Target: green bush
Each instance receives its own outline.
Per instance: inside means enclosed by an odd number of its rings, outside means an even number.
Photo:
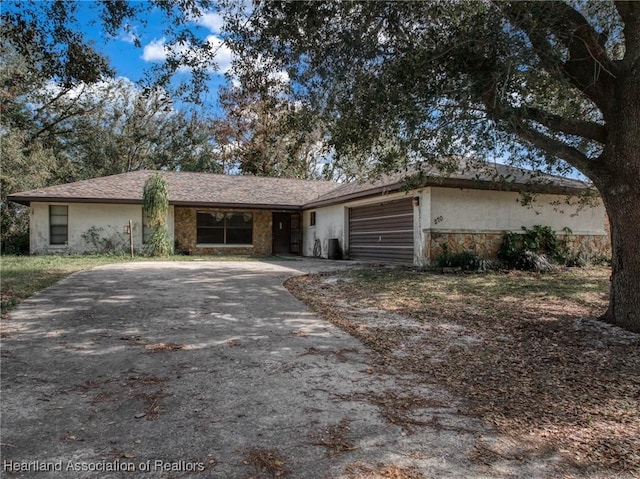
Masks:
[[[0,201],[0,252],[5,255],[24,255],[29,253],[29,223],[28,208],[22,206]]]
[[[587,263],[580,253],[571,253],[565,241],[559,240],[554,230],[547,226],[535,225],[530,229],[522,227],[524,233],[509,233],[504,235],[502,244],[497,256],[511,268],[536,271],[550,271],[555,263],[569,266],[583,266]],[[567,233],[571,233],[570,229],[566,229]]]
[[[450,253],[446,244],[443,248],[443,254],[437,259],[436,264],[439,267],[461,268],[462,270],[469,271],[475,271],[482,269],[483,261],[478,255],[470,251],[465,251],[458,253]]]
[[[3,235],[1,239],[0,250],[2,254],[11,255],[27,255],[29,252],[29,231],[24,232],[17,232],[10,234]]]
[[[167,216],[169,207],[169,203],[168,199],[169,195],[167,182],[159,173],[155,173],[145,181],[143,192],[143,211],[145,224],[152,229],[152,233],[144,247],[145,253],[151,256],[165,257],[172,253],[172,245],[169,237],[167,223]]]

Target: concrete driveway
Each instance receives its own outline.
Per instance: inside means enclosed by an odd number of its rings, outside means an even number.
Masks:
[[[367,467],[376,465],[417,466],[426,475],[406,477],[497,477],[495,470],[485,475],[468,458],[482,427],[467,418],[463,427],[446,430],[423,427],[411,434],[386,420],[374,404],[358,399],[362,393],[393,388],[393,378],[375,375],[367,363],[366,348],[350,336],[311,313],[281,285],[291,275],[348,264],[306,260],[276,262],[165,262],[118,264],[77,273],[23,303],[5,323],[2,353],[2,469],[4,477],[213,477],[228,478],[273,477],[312,478],[366,477]]]

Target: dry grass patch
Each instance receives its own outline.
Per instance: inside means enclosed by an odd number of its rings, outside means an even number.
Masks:
[[[371,349],[377,369],[418,382],[443,384],[456,397],[464,401],[463,413],[481,417],[506,435],[516,436],[561,454],[571,465],[583,471],[603,471],[613,476],[640,472],[640,336],[597,321],[606,308],[610,270],[604,267],[564,270],[556,273],[536,274],[517,272],[504,274],[441,275],[410,270],[381,268],[341,273],[328,282],[325,275],[294,278],[287,283],[290,290],[322,315],[358,338]],[[411,418],[399,401],[397,414],[388,411],[395,406],[392,401],[379,405],[389,418]]]
[[[322,446],[326,448],[329,455],[333,455],[358,449],[358,447],[348,439],[346,437],[350,431],[349,423],[347,419],[342,419],[339,423],[324,428],[319,432],[311,435],[312,444]]]
[[[247,455],[244,463],[253,466],[257,475],[251,477],[251,479],[257,479],[265,476],[274,479],[281,478],[289,476],[290,472],[286,467],[285,461],[279,451],[270,449],[252,449]]]
[[[144,412],[137,415],[138,418],[143,417],[150,421],[159,419],[163,407],[162,400],[169,395],[160,390],[149,393],[140,393],[136,396],[144,402]]]
[[[181,350],[185,349],[185,345],[171,342],[167,343],[161,342],[159,343],[149,344],[145,345],[145,349],[151,352],[164,352]]]

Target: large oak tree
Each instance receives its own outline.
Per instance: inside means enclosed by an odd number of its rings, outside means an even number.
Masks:
[[[456,154],[485,159],[529,160],[535,168],[549,169],[558,165],[570,165],[588,177],[599,191],[610,219],[613,254],[610,301],[604,320],[640,332],[640,103],[640,2],[423,1],[403,2],[265,2],[255,5],[249,15],[229,15],[229,24],[238,54],[250,56],[270,55],[277,67],[287,71],[301,100],[313,105],[330,129],[330,137],[337,157],[359,155],[383,169],[397,168],[399,164],[433,162]]]
[[[193,19],[215,8],[227,11],[229,40],[244,61],[268,59],[275,72],[286,70],[295,99],[318,115],[339,163],[344,159],[357,165],[372,164],[378,171],[436,162],[455,156],[531,162],[534,167],[548,169],[567,163],[591,179],[601,195],[610,218],[613,254],[610,305],[603,319],[634,331],[640,331],[640,58],[640,2],[622,1],[611,3],[572,0],[564,2],[491,1],[331,2],[259,2],[251,6],[241,0],[190,0],[135,2],[95,1],[106,33],[113,36],[152,8],[162,12],[167,20],[166,43],[175,47],[167,62],[159,66],[148,82],[167,85],[172,73],[187,65],[191,74],[190,91],[195,95],[203,88],[216,51],[190,29]],[[44,78],[52,78],[65,87],[100,80],[102,76],[112,74],[107,61],[81,37],[75,2],[58,0],[50,2],[3,2],[1,48],[14,48]],[[4,84],[3,101],[10,97],[18,76]]]

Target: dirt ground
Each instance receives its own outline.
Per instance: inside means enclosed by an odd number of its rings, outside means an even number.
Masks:
[[[349,264],[306,260],[285,262],[243,262],[135,263],[106,266],[75,274],[21,304],[2,324],[2,476],[21,478],[126,478],[133,477],[274,478],[529,478],[557,478],[555,466],[562,459],[559,453],[548,450],[519,459],[511,456],[484,461],[477,456],[479,446],[513,448],[521,445],[472,415],[464,414],[461,400],[435,384],[413,381],[411,377],[384,369],[373,358],[370,347],[309,310],[282,286],[289,277],[328,268],[346,268]]]
[[[369,348],[370,361],[377,371],[393,375],[397,386],[392,395],[373,395],[361,399],[377,404],[389,421],[411,429],[417,425],[411,412],[425,400],[413,393],[419,385],[442,388],[460,400],[460,414],[478,418],[501,433],[500,440],[478,439],[471,457],[487,465],[527,463],[534,458],[553,468],[553,473],[541,470],[540,477],[585,478],[640,478],[640,336],[596,320],[606,308],[609,271],[604,267],[560,269],[545,275],[518,272],[479,274],[441,274],[408,268],[381,267],[293,278],[285,283],[292,292],[328,320],[358,339]]]

